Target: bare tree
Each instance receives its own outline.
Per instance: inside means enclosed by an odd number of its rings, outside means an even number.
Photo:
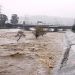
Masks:
[[[18,37],[17,41],[18,41],[22,38],[20,37],[25,37],[26,35],[25,36],[24,31],[20,30],[16,33],[18,34],[14,37]]]

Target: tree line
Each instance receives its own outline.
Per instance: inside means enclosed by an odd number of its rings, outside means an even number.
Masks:
[[[0,28],[5,28],[8,22],[6,21],[8,21],[8,17],[4,14],[0,14]],[[16,14],[12,14],[10,21],[11,22],[9,23],[14,25],[18,23],[19,19],[18,15]]]

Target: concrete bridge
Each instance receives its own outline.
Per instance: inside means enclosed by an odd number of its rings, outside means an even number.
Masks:
[[[51,25],[29,25],[25,24],[27,25],[20,24],[12,25],[11,23],[11,27],[14,28],[22,28],[27,30],[31,30],[31,28],[34,28],[38,26],[42,27],[47,30],[50,31],[56,32],[60,30],[63,31],[68,30],[66,29],[71,29],[73,27],[71,26],[63,26]]]

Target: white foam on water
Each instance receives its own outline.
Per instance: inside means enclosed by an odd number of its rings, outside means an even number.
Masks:
[[[0,32],[16,32],[22,29],[0,29]]]
[[[6,38],[0,38],[0,45],[8,44],[12,43],[16,43],[16,41],[15,40],[11,40]]]

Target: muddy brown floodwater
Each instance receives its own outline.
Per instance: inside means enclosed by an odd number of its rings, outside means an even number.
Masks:
[[[63,41],[64,33],[58,33],[54,32],[52,33],[48,33],[42,37],[41,35],[37,40],[32,33],[33,32],[27,31],[24,32],[26,36],[24,39],[24,37],[22,38],[17,42],[17,37],[14,36],[18,33],[16,32],[5,32],[7,31],[3,32],[4,31],[0,32],[0,42],[1,40],[0,45],[0,75],[52,75],[50,74],[52,69],[53,69],[56,64],[56,63],[59,59],[62,54],[63,48]]]

